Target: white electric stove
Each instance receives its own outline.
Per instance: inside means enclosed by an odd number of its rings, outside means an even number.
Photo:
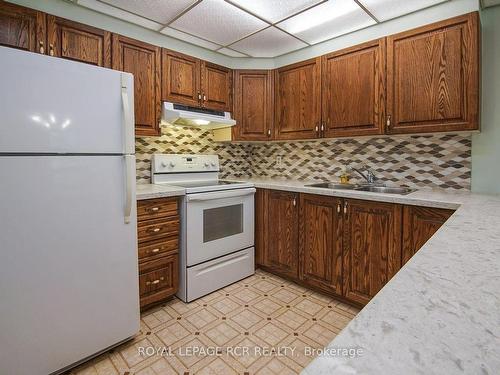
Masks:
[[[182,199],[180,212],[181,218],[180,266],[178,297],[187,302],[191,301],[253,274],[254,270],[254,197],[255,189],[252,183],[219,179],[219,161],[217,155],[165,154],[154,154],[151,163],[153,184],[165,184],[184,187],[187,193]]]

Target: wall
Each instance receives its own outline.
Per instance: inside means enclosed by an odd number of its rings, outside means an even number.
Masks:
[[[481,123],[481,133],[473,136],[472,141],[472,191],[476,192],[500,194],[500,79],[500,5],[492,8],[487,8],[481,12],[482,34],[482,100]]]
[[[469,135],[429,135],[325,140],[316,141],[258,143],[215,143],[210,131],[188,128],[167,127],[162,129],[162,137],[145,137],[136,139],[137,173],[138,183],[150,183],[150,159],[152,153],[187,153],[218,154],[221,161],[221,174],[223,178],[260,177],[287,178],[305,180],[337,180],[344,165],[360,166],[367,165],[374,170],[379,178],[389,184],[401,184],[418,188],[434,188],[456,190],[470,190],[471,158],[471,141]],[[281,164],[276,163],[279,155],[282,159]],[[361,181],[353,174],[354,181]]]

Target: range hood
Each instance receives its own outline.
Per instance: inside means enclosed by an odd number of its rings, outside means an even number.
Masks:
[[[218,111],[171,103],[172,102],[163,102],[161,125],[173,125],[186,126],[210,129],[214,129],[230,127],[235,125],[236,121],[231,118],[230,112]]]

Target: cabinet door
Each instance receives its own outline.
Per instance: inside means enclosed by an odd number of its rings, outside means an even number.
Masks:
[[[344,294],[346,298],[365,305],[388,281],[399,269],[401,264],[401,217],[402,209],[400,205],[377,202],[348,199],[344,201],[345,208],[344,229]]]
[[[47,35],[49,47],[49,55],[91,64],[104,67],[111,67],[111,33],[106,31],[50,15],[47,15]]]
[[[230,112],[232,109],[232,73],[231,69],[207,62],[203,61],[201,65],[202,95],[202,106],[210,109]]]
[[[389,133],[413,133],[478,129],[479,85],[479,43],[478,16],[477,12],[454,18],[391,36],[387,37],[387,113],[390,118],[390,125],[388,129]]]
[[[413,206],[404,206],[403,211],[403,234],[402,257],[402,263],[403,265],[422,247],[453,213],[453,210],[432,208]]]
[[[16,5],[0,0],[0,46],[4,46],[18,48],[24,50],[33,52],[46,53],[46,18],[44,13],[31,9]]]
[[[266,265],[267,234],[267,223],[268,207],[267,190],[263,189],[257,189],[255,195],[255,261],[256,265]]]
[[[385,38],[322,56],[322,136],[327,137],[333,137],[382,134],[384,130],[385,108]]]
[[[112,65],[114,69],[131,73],[134,75],[134,94],[136,135],[160,135],[159,122],[160,110],[161,106],[160,89],[160,48],[149,44],[115,34],[113,34],[113,42]]]
[[[234,116],[237,122],[233,128],[234,140],[268,140],[272,138],[273,107],[272,82],[272,72],[268,70],[236,70],[234,76],[234,93],[235,107]]]
[[[276,139],[305,139],[318,137],[321,119],[321,58],[316,58],[295,64],[277,69],[276,74],[276,84],[275,88],[276,104],[276,118],[275,135]]]
[[[298,278],[298,194],[289,192],[271,190],[268,193],[268,213],[267,222],[268,236],[266,260],[266,265],[274,272],[280,275],[294,278]]]
[[[342,208],[342,199],[317,195],[301,194],[300,201],[300,228],[299,232],[300,244],[300,262],[299,271],[301,280],[309,285],[342,295],[342,246],[343,224],[341,206]]]
[[[200,71],[201,67],[199,59],[164,49],[162,51],[162,100],[192,106],[200,106],[201,102]]]

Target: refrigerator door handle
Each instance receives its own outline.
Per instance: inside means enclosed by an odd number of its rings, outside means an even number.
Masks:
[[[125,154],[130,154],[134,153],[135,147],[134,120],[133,93],[133,77],[128,73],[121,73],[121,87],[122,105],[125,124],[124,122],[124,140]]]
[[[125,207],[124,220],[125,224],[129,224],[130,222],[132,210],[133,200],[133,190],[135,182],[135,155],[125,155],[125,175],[126,181],[125,192],[126,198]]]

